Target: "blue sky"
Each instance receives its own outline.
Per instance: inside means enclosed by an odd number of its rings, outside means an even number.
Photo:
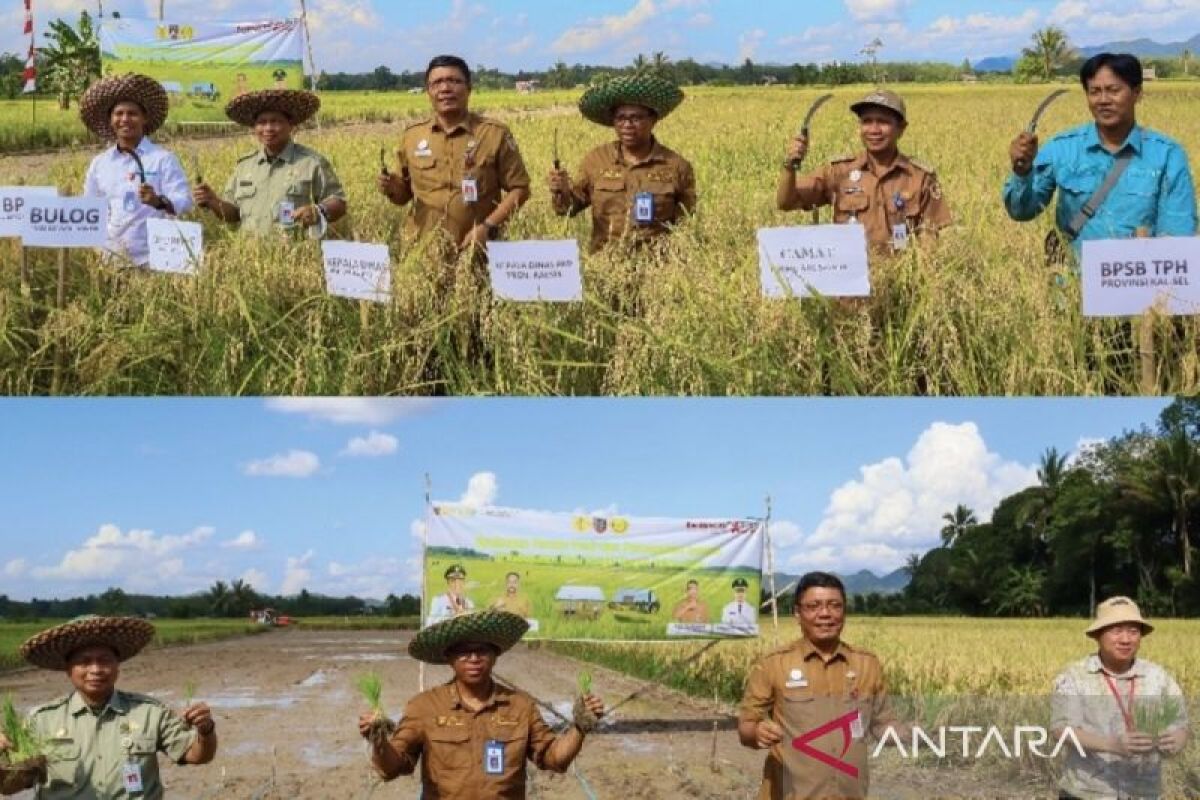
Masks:
[[[1144,36],[1176,41],[1200,33],[1200,0],[755,0],[584,0],[451,0],[447,2],[364,0],[308,0],[318,69],[367,71],[384,64],[396,71],[421,69],[435,52],[459,52],[472,63],[510,69],[547,67],[560,58],[568,62],[626,64],[636,53],[662,50],[672,57],[733,63],[749,57],[759,62],[799,62],[860,59],[860,48],[877,37],[883,41],[882,58],[948,60],[1014,54],[1035,29],[1051,23],[1064,28],[1076,43],[1085,45]],[[184,22],[194,19],[244,20],[247,4],[232,0],[165,0],[168,17]],[[8,10],[0,13],[0,51],[20,51],[20,0],[5,0]],[[49,18],[98,8],[96,3],[76,0],[34,0],[41,30]],[[128,17],[156,14],[157,0],[105,0],[105,12],[119,11]],[[298,15],[299,0],[256,0],[254,17]]]
[[[761,515],[771,494],[777,566],[795,572],[815,568],[887,570],[936,543],[941,515],[962,501],[986,517],[999,499],[1033,482],[1038,457],[1049,445],[1065,452],[1155,420],[1163,400],[335,400],[0,400],[0,593],[16,598],[66,596],[117,587],[178,595],[241,576],[270,593],[309,590],[377,596],[415,590],[425,474],[432,476],[434,499],[563,511],[619,511],[624,515],[737,517]]]

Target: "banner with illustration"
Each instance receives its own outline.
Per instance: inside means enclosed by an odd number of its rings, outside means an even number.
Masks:
[[[425,578],[424,621],[426,625],[473,610],[496,606],[519,614],[531,622],[527,638],[599,640],[658,640],[684,637],[709,638],[757,636],[765,531],[762,519],[676,519],[560,513],[434,503],[429,510],[424,564]]]
[[[179,20],[168,22],[120,17],[103,19],[100,29],[102,67],[105,74],[142,73],[159,80],[171,96],[172,114],[185,109],[204,110],[222,108],[232,98],[250,91],[272,88],[304,88],[303,59],[304,43],[302,22],[296,19],[237,22],[210,22]]]

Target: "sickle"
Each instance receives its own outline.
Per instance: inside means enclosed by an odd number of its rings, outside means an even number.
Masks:
[[[1062,96],[1069,92],[1065,89],[1058,89],[1053,92],[1042,101],[1037,108],[1029,124],[1026,129],[1026,134],[1035,135],[1041,117],[1052,103]],[[1023,159],[1018,162],[1018,166],[1023,169],[1027,169],[1028,165]]]
[[[800,132],[801,136],[808,138],[811,121],[820,107],[834,96],[828,93],[817,98],[810,107],[803,121]],[[802,159],[793,159],[791,166],[794,170],[798,170],[802,164]]]

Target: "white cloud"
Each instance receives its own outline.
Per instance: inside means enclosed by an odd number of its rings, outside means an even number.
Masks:
[[[269,591],[270,582],[268,576],[263,572],[257,569],[252,568],[245,571],[241,576],[241,580],[253,588],[256,592],[265,593]]]
[[[953,36],[963,40],[972,38],[986,40],[996,37],[1009,37],[1030,34],[1037,26],[1039,15],[1035,9],[1029,9],[1021,14],[1014,16],[1004,16],[986,13],[971,14],[964,17],[942,16],[929,25],[928,34],[933,38]]]
[[[714,21],[714,17],[710,14],[706,12],[702,12],[692,15],[687,22],[688,26],[696,28],[705,27],[712,25]]]
[[[417,398],[274,398],[266,400],[266,406],[269,410],[281,413],[305,415],[311,419],[346,425],[385,425],[401,418],[422,412],[434,406],[438,401],[433,399]]]
[[[129,577],[136,580],[142,585],[158,585],[183,573],[183,560],[177,557],[180,552],[199,547],[212,537],[214,530],[203,526],[183,535],[158,535],[152,531],[134,529],[124,533],[116,525],[104,524],[98,529],[97,533],[85,540],[81,547],[67,551],[57,565],[32,568],[34,578],[62,580],[104,580]],[[147,563],[153,563],[153,569],[146,569]]]
[[[419,557],[402,558],[382,556],[371,556],[356,564],[346,564],[338,562],[330,562],[327,569],[329,579],[321,584],[322,590],[335,595],[353,595],[366,598],[382,599],[392,593],[399,595],[406,593],[415,594],[419,590],[421,577]]]
[[[787,558],[788,567],[810,568],[821,567],[852,571],[864,568],[887,572],[902,565],[907,553],[921,552],[940,543],[941,516],[960,503],[972,508],[980,520],[988,519],[999,500],[1037,482],[1036,467],[1005,460],[988,449],[975,423],[951,424],[939,421],[924,431],[904,458],[893,457],[861,467],[859,477],[833,490],[822,519],[811,535],[803,538],[795,553]]]
[[[909,4],[909,0],[844,0],[847,10],[855,21],[861,23],[895,21],[901,19]]]
[[[7,562],[4,567],[4,574],[9,577],[16,578],[23,576],[28,571],[28,562],[22,558],[17,558]]]
[[[279,454],[263,459],[250,462],[244,465],[243,470],[244,474],[251,477],[273,477],[306,478],[316,473],[320,467],[320,461],[318,456],[312,452],[301,450],[292,450],[285,454]]]
[[[498,498],[499,490],[497,478],[493,472],[480,472],[471,476],[465,491],[460,499],[461,504],[476,508],[493,505]]]
[[[1067,455],[1066,462],[1067,467],[1073,467],[1077,465],[1081,459],[1091,451],[1106,444],[1108,440],[1102,438],[1086,437],[1081,437],[1077,442],[1072,452]]]
[[[766,36],[766,31],[762,29],[755,29],[742,33],[739,37],[738,62],[743,62],[748,59],[753,60],[756,56],[759,47]]]
[[[410,524],[410,534],[414,540],[424,543],[426,531],[426,524],[424,520],[420,519],[413,519]]]
[[[222,548],[241,550],[253,550],[261,548],[262,544],[261,540],[253,530],[245,530],[236,537],[221,543]]]
[[[504,51],[511,55],[517,55],[522,54],[530,50],[536,44],[536,35],[531,33],[505,46]]]
[[[800,541],[803,535],[801,529],[796,523],[786,520],[772,520],[769,525],[769,531],[773,546],[777,548],[788,548]]]
[[[367,437],[354,437],[347,444],[341,455],[351,457],[379,457],[393,454],[397,452],[400,441],[394,436],[376,431],[372,431]]]
[[[287,557],[284,577],[280,587],[280,595],[287,596],[298,594],[301,590],[307,588],[311,581],[312,573],[310,566],[315,554],[310,548],[302,557]]]
[[[654,0],[638,0],[626,13],[589,19],[564,31],[551,46],[551,51],[557,53],[574,53],[590,51],[629,37],[660,13]]]

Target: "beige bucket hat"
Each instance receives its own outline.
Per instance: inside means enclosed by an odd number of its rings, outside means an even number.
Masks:
[[[1090,637],[1095,638],[1104,629],[1113,625],[1129,623],[1138,624],[1142,627],[1143,635],[1151,633],[1154,628],[1143,618],[1137,605],[1133,600],[1125,596],[1116,596],[1104,601],[1097,606],[1095,618],[1084,633]]]

